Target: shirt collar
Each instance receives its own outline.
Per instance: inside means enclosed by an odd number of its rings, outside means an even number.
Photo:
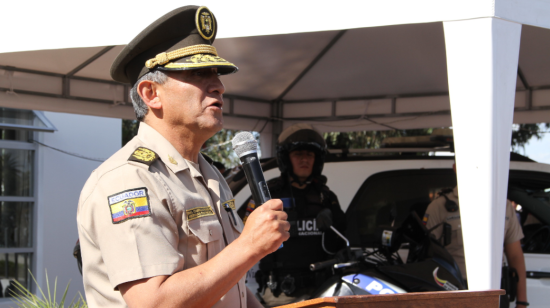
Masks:
[[[194,171],[194,168],[189,168],[187,162],[168,140],[153,128],[144,122],[140,122],[140,124],[137,136],[144,144],[148,148],[154,151],[168,168],[175,173],[186,169],[190,169]]]
[[[202,175],[207,184],[208,188],[213,192],[213,196],[211,193],[212,200],[219,206],[220,190],[219,179],[218,175],[211,164],[204,158],[202,154],[199,154],[199,158],[198,160]],[[193,169],[195,168],[190,168]]]

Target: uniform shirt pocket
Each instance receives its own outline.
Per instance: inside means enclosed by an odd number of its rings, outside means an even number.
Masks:
[[[186,210],[186,215],[189,229],[202,243],[207,244],[219,240],[223,237],[223,230],[221,225],[219,222],[217,217],[212,208],[208,206],[198,207],[191,208]]]

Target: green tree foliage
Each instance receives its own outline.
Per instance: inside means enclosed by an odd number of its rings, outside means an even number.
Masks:
[[[128,142],[137,134],[139,126],[139,121],[135,120],[122,120],[122,146],[126,145],[127,141]]]
[[[237,130],[223,129],[217,133],[206,142],[201,151],[207,155],[215,161],[223,163],[227,169],[233,168],[239,164],[239,159],[233,150],[232,147],[231,141],[236,134],[241,132]],[[259,133],[253,131],[252,133],[258,142],[259,144]]]
[[[434,129],[431,128],[427,129],[399,130],[377,131],[340,132],[330,132],[323,134],[329,148],[338,149],[344,148],[357,149],[370,149],[379,148],[384,138],[393,137],[416,136],[421,136],[430,135]],[[525,146],[532,138],[541,139],[546,132],[550,129],[550,123],[542,123],[540,124],[514,124],[512,133],[511,144],[513,151],[517,151],[524,148]]]
[[[336,132],[330,132],[324,133],[324,137],[327,143],[328,148],[337,149],[345,148],[356,149],[368,149],[379,148],[384,139],[390,137],[421,136],[431,135],[433,128],[426,129],[397,130],[379,131]],[[216,161],[223,163],[227,168],[231,168],[239,164],[239,160],[232,149],[231,140],[239,131],[226,129],[222,129],[204,144],[202,151]],[[514,125],[512,134],[511,145],[514,151],[524,148],[531,138],[541,139],[546,131],[550,129],[550,123],[542,123],[540,124],[524,124]],[[122,120],[122,145],[124,145],[136,135],[139,127],[139,122],[135,120]],[[259,133],[253,132],[254,135],[259,143]]]
[[[324,133],[324,137],[327,143],[327,148],[338,149],[348,148],[351,149],[369,149],[380,148],[382,141],[386,138],[390,137],[421,136],[430,135],[434,129],[430,128],[428,129],[396,130],[380,131],[368,131],[346,132],[330,132]]]
[[[521,149],[525,150],[525,146],[532,138],[541,139],[550,127],[550,123],[542,123],[538,124],[514,124],[513,127],[511,144],[513,151],[518,151],[521,147]]]
[[[239,160],[238,158],[232,149],[231,140],[240,131],[227,129],[222,129],[222,130],[209,139],[203,146],[201,151],[216,161],[223,163],[227,169],[231,168],[239,164]],[[135,120],[122,120],[122,147],[137,134],[139,126],[139,121]],[[253,134],[259,142],[259,133],[253,132]]]

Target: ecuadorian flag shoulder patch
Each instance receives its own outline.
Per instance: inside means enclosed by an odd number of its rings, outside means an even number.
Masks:
[[[425,214],[422,221],[424,225],[426,225],[428,221],[429,217],[429,214]]]
[[[121,223],[129,219],[151,216],[151,213],[147,188],[143,187],[134,189],[126,190],[110,196],[108,196],[108,202],[112,217],[113,224]]]

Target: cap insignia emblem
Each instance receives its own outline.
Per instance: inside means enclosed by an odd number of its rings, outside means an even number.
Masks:
[[[172,164],[177,165],[178,165],[178,163],[172,156],[168,155],[169,160]]]
[[[196,15],[196,26],[199,33],[204,39],[209,40],[214,36],[216,24],[215,26],[215,20],[213,15],[207,7],[203,6],[198,9]]]

